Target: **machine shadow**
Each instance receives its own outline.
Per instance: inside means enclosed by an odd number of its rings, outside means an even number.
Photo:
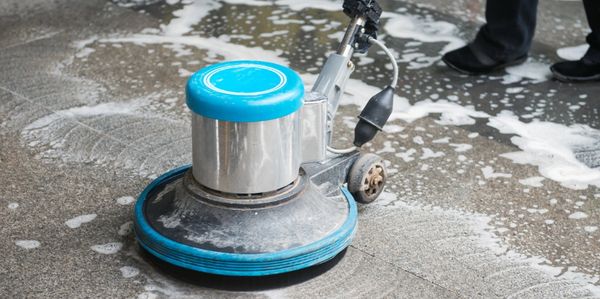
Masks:
[[[287,273],[257,277],[243,276],[226,276],[203,273],[176,266],[168,263],[154,256],[142,248],[138,246],[138,250],[142,258],[149,263],[153,269],[162,274],[186,283],[200,287],[230,291],[261,291],[286,287],[304,282],[319,276],[332,268],[345,256],[347,249],[345,249],[332,259],[324,263],[307,268]]]

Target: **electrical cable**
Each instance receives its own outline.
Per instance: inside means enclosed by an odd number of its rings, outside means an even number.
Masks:
[[[390,86],[395,89],[398,81],[398,69],[397,62],[394,56],[389,49],[385,45],[384,43],[372,37],[369,37],[368,40],[371,43],[376,45],[383,50],[388,57],[392,63],[393,73],[393,78]],[[333,153],[338,154],[345,154],[350,153],[358,149],[356,146],[344,149],[338,149],[328,146],[327,145],[327,150]]]
[[[395,88],[397,84],[398,78],[398,69],[397,62],[394,56],[391,52],[385,45],[384,43],[372,37],[369,37],[368,41],[376,45],[382,49],[386,54],[388,56],[392,63],[393,71],[393,77],[392,82],[390,86],[393,88]]]
[[[333,153],[338,154],[345,154],[350,153],[358,149],[357,148],[356,146],[349,147],[351,148],[342,149],[338,149],[328,146],[327,145],[327,150]]]

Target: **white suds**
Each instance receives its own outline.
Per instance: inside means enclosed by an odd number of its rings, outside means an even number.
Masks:
[[[537,208],[539,209],[534,208],[530,208],[526,210],[528,211],[526,212],[533,214],[544,214],[548,212],[548,209],[542,208]]]
[[[9,203],[7,207],[12,210],[14,210],[18,208],[19,206],[19,204],[15,202],[10,202],[12,203]]]
[[[393,205],[394,203],[398,198],[397,194],[391,192],[383,191],[382,192],[379,196],[377,201],[375,201],[375,204],[378,206],[384,206]]]
[[[95,52],[95,49],[87,47],[85,47],[75,54],[75,57],[80,58],[84,58],[88,56],[92,53]]]
[[[133,230],[133,222],[131,221],[129,221],[124,223],[119,227],[118,234],[121,236],[126,236],[130,234]]]
[[[535,120],[529,123],[523,123],[513,114],[505,111],[494,117],[490,118],[488,125],[497,129],[504,134],[513,134],[518,135],[511,138],[512,143],[518,146],[523,151],[502,154],[501,156],[510,159],[519,164],[529,164],[537,166],[541,175],[545,177],[561,183],[565,187],[579,189],[585,188],[589,185],[600,186],[600,170],[591,168],[579,161],[573,152],[578,148],[594,145],[598,137],[600,137],[600,132],[585,125],[577,125],[567,126],[560,124]]]
[[[282,52],[281,50],[269,51],[256,47],[250,47],[229,43],[221,39],[212,37],[206,38],[198,36],[170,36],[147,34],[134,34],[126,37],[105,38],[99,40],[100,42],[113,43],[126,42],[140,45],[153,44],[169,44],[181,46],[190,46],[195,48],[208,50],[210,55],[220,55],[226,60],[236,60],[245,59],[269,61],[285,65],[287,65],[287,61],[279,56]],[[181,48],[171,48],[175,51]]]
[[[432,143],[449,143],[450,139],[450,137],[445,137],[443,138],[437,139],[432,141]]]
[[[60,119],[68,118],[97,116],[102,115],[127,114],[131,114],[139,107],[144,104],[142,101],[134,101],[130,102],[111,102],[88,106],[76,107],[58,111],[41,118],[26,126],[23,130],[23,134],[26,134],[30,131],[47,127],[50,124]]]
[[[438,60],[445,53],[465,45],[465,41],[458,37],[458,28],[453,24],[442,21],[435,21],[429,16],[423,18],[419,16],[409,15],[404,15],[393,13],[385,13],[381,16],[388,19],[384,26],[384,30],[390,35],[397,38],[409,39],[425,43],[445,43],[446,45],[439,51],[439,55],[433,56],[427,56],[422,53],[408,53],[404,54],[400,57],[399,62],[409,62],[408,69],[417,69],[430,66]]]
[[[187,77],[191,77],[189,76],[193,75],[193,72],[183,68],[179,68],[178,70],[179,76],[184,78]]]
[[[598,227],[596,226],[585,226],[584,228],[584,232],[585,231],[589,233],[592,233],[598,230]]]
[[[20,247],[28,250],[31,249],[33,249],[38,247],[42,244],[39,241],[35,240],[17,240],[16,242],[15,240],[15,244]]]
[[[75,57],[80,58],[85,58],[95,51],[95,49],[87,46],[93,43],[97,40],[97,36],[93,36],[87,39],[78,41],[74,43],[73,42],[73,47],[79,51],[75,54]]]
[[[510,84],[518,82],[524,79],[529,79],[533,83],[538,83],[546,81],[552,77],[552,74],[550,70],[550,65],[538,62],[534,62],[530,60],[519,65],[506,68],[507,75],[504,76],[502,83],[505,84]]]
[[[133,197],[129,196],[124,196],[116,199],[116,202],[121,205],[128,205],[134,202],[136,200]]]
[[[394,112],[390,115],[390,120],[399,119],[409,122],[428,116],[429,114],[436,113],[441,114],[440,120],[436,120],[436,123],[443,125],[452,125],[456,126],[463,125],[472,125],[476,122],[474,118],[489,118],[488,114],[481,112],[475,111],[472,106],[463,106],[443,100],[436,101],[426,100],[418,102],[413,105],[408,104],[408,100],[404,98],[399,98],[394,104]],[[396,109],[397,102],[401,108]]]
[[[415,136],[414,138],[413,136],[413,141],[415,144],[422,145],[424,144],[423,138],[420,136]]]
[[[396,151],[392,145],[392,142],[390,141],[384,141],[383,146],[384,144],[384,147],[376,152],[376,154],[387,153],[392,153]]]
[[[94,245],[90,247],[92,250],[102,254],[114,254],[121,250],[123,246],[123,244],[119,242],[113,242],[109,243],[97,245]]]
[[[519,184],[520,183],[527,186],[537,187],[541,187],[544,185],[541,183],[544,179],[543,177],[535,176],[533,177],[531,177],[524,179],[519,180]]]
[[[556,52],[559,57],[565,60],[575,61],[581,59],[589,48],[589,44],[586,44],[588,43],[577,46],[559,48]]]
[[[472,149],[473,146],[470,144],[464,144],[450,143],[449,146],[454,147],[454,151],[457,152],[465,152],[471,149]]]
[[[140,272],[137,268],[129,266],[124,266],[119,269],[121,273],[124,278],[129,278],[137,276]]]
[[[340,5],[338,1],[332,0],[305,0],[301,1],[295,0],[276,0],[275,3],[280,6],[287,6],[291,10],[295,11],[299,11],[305,9],[316,9],[328,11],[340,11]],[[268,0],[266,1],[262,0],[270,5],[274,2]],[[232,1],[228,0],[226,1]],[[237,1],[243,1],[239,0]]]
[[[589,216],[586,213],[578,211],[573,213],[568,216],[569,219],[573,219],[577,220],[586,218]]]
[[[88,215],[83,215],[75,217],[66,221],[65,223],[68,227],[72,229],[80,227],[82,224],[90,222],[94,220],[97,216],[96,214],[86,214]]]
[[[181,219],[180,215],[176,214],[165,215],[161,215],[158,219],[158,221],[162,223],[164,227],[169,228],[174,228],[180,225]]]
[[[383,131],[387,133],[397,133],[402,132],[405,128],[401,126],[392,124],[387,124],[383,127]],[[354,128],[354,126],[350,127],[353,128]]]
[[[403,152],[395,154],[395,156],[403,159],[405,163],[406,162],[409,162],[415,159],[411,156],[416,153],[416,150],[412,148],[410,149],[409,149],[405,152]]]
[[[522,92],[524,88],[522,87],[511,87],[506,89],[506,93],[510,94],[514,94]]]
[[[486,166],[482,168],[481,169],[485,179],[490,179],[503,177],[501,178],[511,178],[513,174],[493,172],[495,171],[494,170],[491,166]]]
[[[214,1],[192,1],[187,3],[180,9],[173,12],[173,18],[169,24],[161,26],[165,35],[182,35],[192,31],[192,26],[198,23],[211,11],[217,9],[221,6],[221,3]]]
[[[422,160],[433,158],[437,158],[440,157],[445,156],[445,153],[440,151],[436,152],[432,150],[429,148],[423,147],[422,149],[423,153],[421,157],[419,158]]]

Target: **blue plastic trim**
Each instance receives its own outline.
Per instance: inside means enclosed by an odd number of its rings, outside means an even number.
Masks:
[[[241,60],[219,63],[203,68],[191,76],[186,87],[186,101],[189,108],[195,113],[205,117],[219,120],[235,122],[252,122],[265,121],[280,118],[295,112],[303,105],[304,87],[300,76],[289,68],[278,64],[263,61]]]
[[[330,260],[349,245],[356,231],[358,215],[355,200],[346,188],[340,188],[349,205],[349,211],[347,219],[339,229],[320,240],[303,246],[273,253],[249,254],[239,254],[211,251],[176,242],[160,234],[152,228],[146,220],[143,210],[148,194],[156,187],[176,179],[192,166],[186,165],[170,171],[162,175],[149,184],[139,196],[134,211],[136,237],[140,245],[155,256],[171,264],[196,271],[214,274],[232,276],[263,276],[283,273],[310,267]]]

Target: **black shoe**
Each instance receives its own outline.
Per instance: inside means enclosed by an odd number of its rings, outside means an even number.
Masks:
[[[506,67],[523,63],[528,58],[526,54],[511,60],[505,61],[497,61],[491,58],[481,51],[477,51],[473,45],[470,44],[460,48],[449,52],[443,55],[442,60],[445,63],[451,68],[463,74],[474,75],[484,74],[496,71]]]
[[[582,59],[575,61],[566,61],[560,62],[553,64],[550,68],[555,78],[560,81],[567,82],[579,82],[600,80],[600,62],[595,62],[585,58],[585,55]]]

